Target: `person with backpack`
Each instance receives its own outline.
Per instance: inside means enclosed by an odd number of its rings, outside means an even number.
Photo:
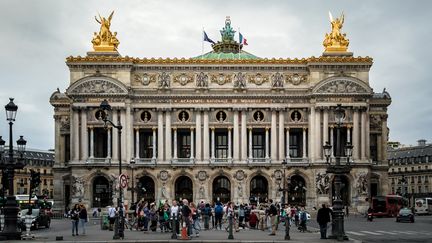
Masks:
[[[190,201],[190,205],[192,220],[192,227],[195,233],[195,236],[198,237],[199,237],[199,233],[201,229],[200,225],[199,214],[199,210],[196,206],[195,203],[191,202]]]
[[[222,203],[218,201],[216,204],[214,211],[215,211],[215,229],[217,229],[219,225],[219,231],[220,230],[222,230],[222,222],[223,212],[223,208]]]
[[[82,204],[78,207],[80,208],[79,215],[79,222],[81,226],[82,231],[82,235],[85,235],[86,233],[85,228],[86,222],[87,224],[88,218],[87,211],[84,205]]]
[[[78,203],[77,205],[76,203],[72,209],[71,209],[69,213],[72,223],[72,236],[79,235],[78,232],[79,213],[80,211]]]
[[[307,213],[304,207],[302,207],[299,213],[300,226],[299,227],[300,232],[306,232],[307,230]]]
[[[204,228],[205,230],[209,230],[209,220],[212,214],[212,208],[211,210],[210,205],[211,204],[207,203],[202,211],[202,215],[204,222]]]

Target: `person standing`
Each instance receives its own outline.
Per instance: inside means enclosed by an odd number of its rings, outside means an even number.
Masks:
[[[77,204],[75,204],[73,208],[70,210],[69,214],[71,219],[72,225],[72,236],[79,235],[78,232],[79,213],[80,212],[79,205]]]
[[[79,223],[81,227],[82,233],[82,235],[86,235],[85,226],[87,222],[88,217],[86,208],[85,207],[82,203],[80,206],[79,217]]]
[[[113,226],[115,222],[116,213],[116,208],[112,206],[111,205],[108,209],[108,213],[109,225],[109,230],[112,231],[113,231]]]
[[[224,212],[221,202],[218,201],[216,204],[214,211],[215,215],[215,229],[217,229],[219,225],[219,231],[220,230],[222,230],[222,224],[223,210]]]
[[[193,224],[192,222],[192,227],[195,233],[195,236],[198,237],[199,237],[200,229],[201,231],[199,216],[199,211],[195,204],[192,202],[190,202],[190,206],[192,218]]]
[[[183,223],[183,227],[186,227],[187,231],[187,235],[190,237],[192,233],[191,216],[191,210],[189,206],[189,203],[187,199],[183,199],[183,204],[181,208],[181,211]]]
[[[202,211],[202,214],[204,222],[204,228],[205,230],[209,230],[209,220],[211,216],[211,211],[212,211],[209,203],[207,203]]]
[[[327,208],[325,204],[322,204],[322,208],[319,209],[317,213],[317,221],[320,226],[321,239],[326,239],[327,237],[327,223],[330,222],[331,218],[331,210],[328,208]]]
[[[176,200],[173,200],[172,203],[172,205],[170,209],[170,216],[173,223],[175,221],[171,227],[173,231],[175,231],[178,236],[179,234],[179,218],[178,220],[179,212],[179,207]],[[175,228],[172,227],[176,226],[175,227]]]
[[[270,202],[270,206],[268,214],[270,218],[272,231],[271,232],[269,235],[276,235],[276,231],[277,217],[278,214],[276,206],[273,204],[273,200],[271,199],[268,201]]]

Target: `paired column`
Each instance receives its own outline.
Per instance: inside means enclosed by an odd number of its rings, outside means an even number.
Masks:
[[[247,144],[248,146],[247,139],[247,132],[246,121],[247,117],[246,114],[246,110],[242,110],[241,115],[241,159],[244,163],[247,159]],[[249,149],[250,155],[249,153],[249,158],[252,158],[252,152],[251,154],[252,148],[252,131],[250,127],[249,136]]]
[[[107,131],[107,157],[105,158],[110,159],[111,159],[111,134],[113,129],[110,126]]]
[[[140,140],[139,135],[140,135],[138,127],[136,130],[135,128],[135,158],[138,159],[140,158]]]
[[[202,143],[201,136],[202,132],[201,123],[201,111],[197,110],[196,113],[196,157],[197,161],[201,161],[202,159],[201,150],[202,152]]]
[[[192,126],[190,129],[191,145],[191,150],[190,159],[193,160],[194,158],[194,153],[195,151],[194,152],[195,147],[194,149],[195,144],[194,137],[194,129]]]
[[[334,137],[334,127],[332,124],[330,127],[330,143],[332,147],[331,152],[331,156],[333,159],[334,155],[333,151],[335,150]]]
[[[164,141],[163,134],[164,136],[163,127],[163,112],[162,110],[158,110],[158,129],[157,127],[158,133],[158,142],[157,151],[158,161],[161,162],[163,161],[164,153]]]
[[[283,160],[285,156],[284,151],[284,113],[281,109],[281,111],[279,111],[279,140],[279,160],[281,161]]]
[[[88,138],[87,117],[87,113],[86,109],[82,109],[81,112],[81,159],[84,163],[87,160],[88,156]]]
[[[377,142],[381,143],[383,148],[387,148],[388,133],[387,122],[387,115],[383,115],[381,116],[382,124],[381,122],[382,130],[381,140]],[[382,149],[382,162],[387,163],[387,151],[386,149]]]
[[[366,111],[365,110],[366,116],[366,135],[365,133],[366,141],[366,149],[365,154],[366,152],[366,158],[369,159],[370,159],[371,155],[370,154],[370,117],[368,112]]]
[[[72,154],[73,161],[79,161],[79,156],[80,152],[79,145],[79,117],[78,110],[75,108],[73,108],[72,113],[72,119],[73,117],[72,124],[72,134],[71,138],[73,147],[73,156]]]
[[[329,142],[328,133],[329,128],[328,117],[328,110],[326,107],[323,111],[323,137],[322,142],[323,146],[326,142]],[[323,150],[322,146],[321,145],[320,149]],[[321,151],[320,155],[323,155]]]
[[[364,110],[362,110],[361,117],[361,160],[366,160],[366,111]]]
[[[211,129],[211,159],[214,160],[215,158],[215,129],[213,126]]]
[[[303,130],[303,159],[306,159],[307,157],[307,152],[306,141],[307,143],[306,138],[306,132],[307,128],[304,127]],[[309,132],[310,134],[310,131]],[[310,151],[309,152],[310,154]]]
[[[240,158],[239,135],[239,115],[237,110],[234,110],[233,113],[233,139],[234,143],[233,150],[233,158],[236,163]]]
[[[290,129],[289,126],[286,130],[286,159],[289,159],[290,157],[290,138],[289,140],[290,136]],[[303,146],[305,146],[304,144]]]
[[[360,129],[359,124],[359,111],[358,109],[354,109],[353,118],[353,134],[352,138],[353,150],[353,158],[354,160],[358,160],[359,158],[359,150],[360,152],[359,141],[360,136],[359,129]]]
[[[309,146],[308,153],[309,160],[310,162],[314,162],[315,158],[314,151],[315,153],[315,142],[316,144],[315,137],[315,114],[315,109],[314,107],[310,107],[310,111],[308,129],[308,139],[309,137],[308,144]]]
[[[92,127],[90,127],[90,158],[93,159],[94,157],[94,128]]]
[[[278,156],[277,155],[277,115],[275,110],[273,110],[271,116],[271,148],[270,146],[271,152],[271,161],[276,161]],[[269,141],[266,141],[266,145],[267,147],[269,143]]]
[[[232,157],[232,140],[231,136],[233,135],[231,135],[232,131],[231,133],[232,128],[230,127],[228,127],[228,159],[230,160]]]
[[[208,112],[206,109],[204,112],[204,123],[203,128],[204,126],[203,133],[203,143],[204,161],[208,162],[210,157],[209,156],[209,121]]]
[[[265,129],[265,159],[268,160],[269,158],[269,130],[268,132],[269,128],[267,126]],[[272,154],[273,156],[273,153]]]
[[[315,138],[315,157],[318,161],[319,160],[323,157],[321,156],[323,149],[322,150],[321,137],[321,111],[318,107],[315,113],[315,132],[314,130]]]
[[[156,159],[157,144],[156,141],[156,127],[153,127],[152,130],[152,146],[153,144],[152,149],[152,160],[155,161]]]
[[[172,150],[171,146],[172,142],[172,138],[171,133],[172,135],[171,120],[171,113],[170,111],[166,111],[165,114],[165,158],[166,162],[170,162],[170,161],[172,157]],[[176,141],[173,142],[176,143]]]
[[[351,143],[351,127],[349,124],[347,127],[347,141],[345,142],[349,143],[347,142]]]
[[[125,161],[129,162],[133,156],[133,135],[134,131],[133,126],[133,121],[131,109],[131,103],[128,99],[125,101],[126,109],[125,117],[125,121],[126,122],[122,123],[123,127],[125,130],[124,134],[126,142],[126,143],[123,144],[126,146],[126,153],[122,154],[124,155],[123,157]]]
[[[118,161],[118,146],[119,140],[118,135],[118,131],[115,131],[112,135],[113,139],[112,140],[112,161]],[[112,115],[113,124],[118,125],[118,110],[113,110]],[[91,149],[91,157],[93,157],[93,154],[94,148],[92,144]],[[93,135],[91,135],[90,143],[93,143],[94,139],[93,140]],[[93,132],[92,130],[91,132]]]
[[[125,133],[122,129],[121,144],[121,151],[122,159],[121,157],[122,162],[126,161],[126,156],[127,156],[126,152],[127,150],[126,145],[126,141],[130,140],[129,139],[127,136],[128,133],[126,128],[126,132]],[[120,113],[120,120],[123,127],[127,127],[125,126],[126,122],[126,112],[125,110],[121,110]]]
[[[178,145],[177,140],[177,129],[175,126],[173,129],[173,149],[174,147],[173,152],[173,159],[176,160],[177,160],[177,143]]]

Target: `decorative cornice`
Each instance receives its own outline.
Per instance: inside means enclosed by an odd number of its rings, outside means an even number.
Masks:
[[[300,59],[296,58],[292,59],[288,58],[282,59],[284,58],[275,59],[277,58],[249,59],[206,59],[166,58],[135,58],[127,56],[123,57],[109,56],[88,56],[84,57],[78,56],[76,57],[70,56],[66,58],[66,64],[93,63],[97,62],[100,63],[112,63],[145,64],[171,65],[176,64],[258,64],[263,65],[267,64],[271,65],[276,64],[293,64],[326,63],[361,63],[372,64],[373,60],[370,56],[363,57],[327,56],[303,58]]]

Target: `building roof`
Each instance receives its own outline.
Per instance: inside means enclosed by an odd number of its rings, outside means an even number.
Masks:
[[[248,52],[241,50],[240,53],[236,53],[230,52],[227,53],[223,52],[218,52],[212,51],[196,57],[190,58],[193,59],[214,60],[230,59],[233,60],[237,59],[238,60],[247,60],[262,59]]]
[[[431,156],[432,158],[432,144],[427,144],[429,145],[419,146],[405,147],[397,149],[390,149],[388,152],[388,159],[391,160],[391,159],[406,158],[418,157],[427,156]]]

